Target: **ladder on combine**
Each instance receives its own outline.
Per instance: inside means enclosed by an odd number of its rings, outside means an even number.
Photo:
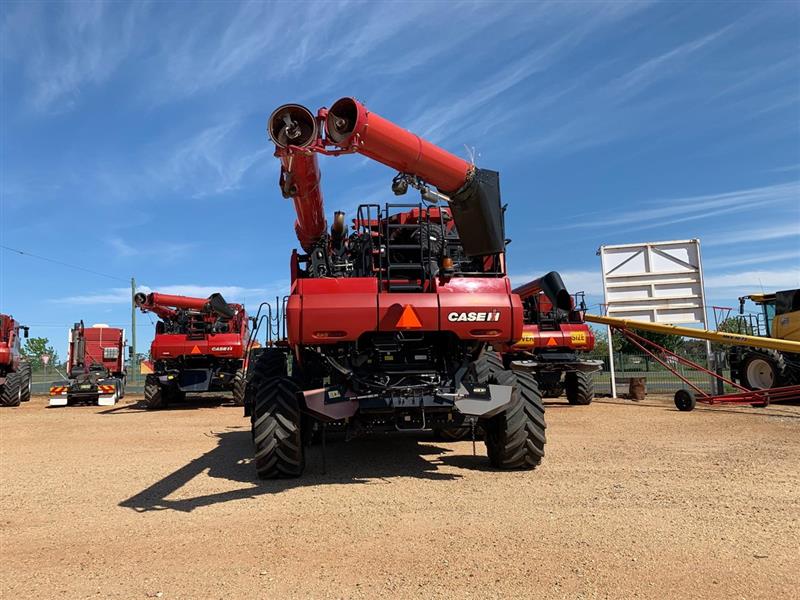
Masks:
[[[360,230],[369,240],[372,247],[372,254],[379,281],[379,289],[399,293],[419,293],[428,290],[435,274],[430,262],[435,260],[430,234],[424,233],[440,228],[440,240],[444,241],[444,233],[441,223],[431,222],[429,209],[423,203],[386,203],[383,209],[377,204],[361,205],[358,210],[357,222]],[[410,218],[405,215],[416,210],[417,218]]]

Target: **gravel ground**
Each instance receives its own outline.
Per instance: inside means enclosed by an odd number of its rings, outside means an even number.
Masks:
[[[81,407],[46,409],[43,397],[19,408],[0,411],[0,593],[3,598],[280,598],[467,597],[628,598],[789,598],[800,590],[800,407],[716,408],[678,414],[667,400],[640,403],[604,399],[584,408],[553,402],[548,407],[548,442],[546,461],[534,472],[497,472],[488,468],[482,443],[473,457],[470,442],[443,443],[430,438],[395,437],[328,444],[327,474],[323,474],[319,448],[311,448],[304,479],[261,483],[253,477],[249,426],[237,408],[207,404],[159,412],[144,412],[128,401],[113,408]]]

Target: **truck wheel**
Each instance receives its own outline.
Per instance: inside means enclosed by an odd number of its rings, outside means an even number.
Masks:
[[[246,383],[245,373],[242,368],[235,373],[233,380],[233,401],[235,406],[244,406]]]
[[[163,388],[157,381],[146,380],[144,388],[144,403],[146,409],[158,409],[163,408],[166,404],[166,400]]]
[[[594,398],[594,387],[591,373],[577,372],[569,372],[565,374],[565,386],[567,399],[571,405],[590,405]]]
[[[29,402],[31,397],[32,377],[32,369],[30,364],[25,363],[20,365],[20,398],[21,402]]]
[[[255,386],[251,383],[254,402],[252,414],[252,430],[255,449],[255,463],[258,477],[262,479],[272,479],[286,477],[297,477],[301,475],[305,465],[301,429],[301,413],[297,395],[300,389],[295,382],[286,376],[261,379]]]
[[[753,352],[746,355],[744,359],[741,371],[744,386],[752,390],[756,390],[769,389],[775,386],[779,375],[777,367],[773,360],[765,354],[757,353]]]
[[[20,372],[9,373],[0,393],[0,406],[14,407],[20,405],[21,399]]]
[[[542,461],[546,441],[544,411],[541,395],[535,378],[528,373],[520,372],[515,374],[509,371],[501,371],[492,377],[498,385],[513,385],[511,404],[500,414],[488,420],[483,426],[486,433],[485,441],[490,462],[495,467],[502,469],[534,469]]]
[[[252,416],[252,410],[254,402],[253,391],[266,379],[272,377],[287,376],[287,370],[286,362],[287,358],[285,352],[276,348],[268,348],[263,351],[255,362],[250,365],[247,371],[243,397],[244,411],[244,416]]]

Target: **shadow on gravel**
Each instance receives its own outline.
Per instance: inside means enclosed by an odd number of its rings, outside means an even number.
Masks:
[[[299,478],[263,481],[258,479],[251,461],[253,454],[250,427],[206,434],[218,437],[217,446],[118,505],[140,512],[167,510],[190,512],[197,508],[227,502],[278,493],[298,487],[338,484],[381,484],[394,477],[407,477],[443,481],[459,479],[460,475],[438,472],[438,466],[444,464],[473,469],[489,469],[486,456],[446,456],[451,450],[433,442],[400,435],[373,439],[363,439],[346,442],[329,438],[326,449],[327,473],[323,474],[321,445],[316,445],[306,449],[306,467],[304,475]],[[250,484],[244,488],[187,498],[169,498],[193,479],[204,473],[209,477]],[[432,462],[423,457],[439,457]]]
[[[194,396],[180,402],[171,403],[165,408],[157,410],[168,412],[172,411],[193,410],[203,408],[234,407],[232,399],[228,397],[208,396]],[[144,412],[149,412],[142,400],[132,403],[119,405],[109,409],[97,412],[97,414],[106,415],[133,414]],[[241,411],[243,407],[235,407]]]

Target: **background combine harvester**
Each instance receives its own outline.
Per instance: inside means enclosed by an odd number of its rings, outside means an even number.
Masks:
[[[282,105],[269,118],[268,130],[281,163],[280,189],[285,197],[292,198],[297,215],[295,229],[303,252],[294,251],[291,260],[291,291],[286,304],[287,345],[265,349],[248,374],[246,414],[251,415],[257,473],[262,477],[298,476],[304,469],[304,443],[330,428],[342,429],[350,437],[375,431],[483,429],[490,463],[499,468],[533,468],[543,459],[545,440],[544,410],[536,379],[528,372],[515,372],[505,367],[501,353],[522,339],[523,309],[519,296],[513,293],[506,272],[504,219],[497,172],[481,169],[396,126],[350,98],[343,98],[315,115],[299,105]],[[359,205],[350,232],[343,212],[336,212],[329,231],[325,220],[317,154],[360,153],[398,171],[390,186],[397,196],[414,187],[420,192],[421,202]]]
[[[66,371],[67,381],[54,382],[50,388],[49,406],[65,406],[71,403],[96,403],[101,406],[113,405],[124,396],[126,377],[124,362],[125,340],[124,330],[99,324],[86,328],[82,321],[73,326],[68,335],[68,351]]]
[[[20,350],[20,330],[24,337],[28,338],[28,328],[19,324],[11,315],[0,314],[0,406],[17,406],[22,402],[30,400],[32,374],[30,364],[22,360]]]
[[[243,359],[248,333],[248,318],[243,306],[239,304],[228,304],[218,292],[205,299],[155,293],[136,293],[134,301],[143,312],[152,312],[160,318],[156,326],[156,334],[151,346],[151,356],[154,372],[146,377],[143,402],[148,409],[162,408],[171,402],[184,400],[186,393],[219,392],[233,391],[236,404],[243,405],[244,383]]]
[[[739,298],[739,315],[734,320],[738,333],[793,342],[800,342],[800,288],[767,294],[752,294]],[[765,389],[796,384],[800,384],[800,354],[784,348],[767,348],[756,346],[732,346],[728,353],[728,360],[731,367],[731,379],[750,389]],[[758,314],[745,314],[745,306],[749,300],[761,308]]]
[[[560,397],[565,391],[569,404],[586,405],[591,403],[595,394],[592,373],[601,369],[604,362],[586,358],[586,353],[594,348],[595,336],[584,320],[586,308],[582,292],[571,296],[557,272],[552,272],[513,290],[522,300],[524,312],[522,339],[511,347],[504,357],[506,364],[511,364],[514,369],[526,369],[534,373],[544,397]]]

